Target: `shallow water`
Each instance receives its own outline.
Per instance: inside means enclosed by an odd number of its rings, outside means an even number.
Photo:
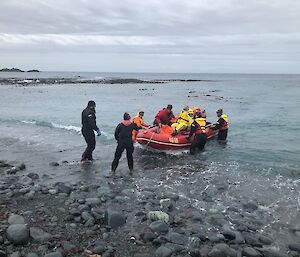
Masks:
[[[203,79],[212,81],[194,82],[171,82],[163,84],[130,84],[116,85],[93,84],[21,86],[0,86],[0,129],[1,159],[24,161],[30,171],[49,175],[49,181],[77,181],[84,180],[97,181],[109,171],[116,144],[112,134],[116,126],[121,120],[125,110],[134,116],[137,111],[145,110],[145,122],[151,123],[157,110],[169,104],[173,104],[175,114],[179,112],[184,105],[199,106],[206,109],[208,121],[216,121],[215,110],[221,108],[228,114],[230,122],[229,136],[226,144],[220,144],[214,140],[208,141],[205,151],[193,157],[186,152],[175,152],[160,153],[137,146],[135,152],[135,169],[134,182],[137,187],[141,188],[155,185],[179,193],[181,197],[190,199],[191,205],[198,208],[209,208],[223,211],[224,207],[245,201],[255,200],[261,207],[258,217],[266,224],[264,230],[270,233],[281,232],[275,235],[279,240],[279,245],[292,237],[288,230],[299,225],[299,192],[300,172],[299,168],[300,144],[299,132],[300,126],[298,111],[300,104],[300,75],[248,75],[186,74],[111,74],[80,73],[80,77],[125,77],[145,79]],[[78,161],[86,145],[80,133],[81,112],[89,100],[95,100],[97,104],[97,122],[104,134],[97,139],[97,147],[94,153],[96,161],[91,167],[85,168],[79,166]],[[213,191],[214,200],[210,206],[203,206],[203,195],[210,195]],[[61,162],[65,160],[69,162],[58,169],[52,169],[48,164],[52,161]],[[127,176],[127,165],[123,155],[118,172]],[[39,73],[46,77],[55,76],[59,77],[76,76],[76,73],[68,74]]]

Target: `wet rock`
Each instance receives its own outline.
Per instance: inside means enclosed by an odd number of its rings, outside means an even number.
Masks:
[[[123,191],[122,189],[121,195],[122,195],[130,197],[134,195],[136,191],[135,189],[124,189]]]
[[[289,249],[293,251],[298,251],[296,252],[300,253],[300,243],[292,243],[288,245]]]
[[[4,242],[4,239],[0,234],[0,244],[1,246]]]
[[[243,208],[245,211],[252,212],[258,209],[258,207],[256,203],[252,202],[248,202],[248,203],[243,204]]]
[[[8,222],[10,225],[15,224],[25,224],[25,221],[23,217],[19,215],[13,214],[12,213],[9,217]]]
[[[186,245],[188,242],[188,238],[185,236],[181,234],[173,232],[170,232],[168,236],[169,241],[175,244],[184,245]]]
[[[8,227],[6,232],[8,240],[14,244],[15,245],[22,245],[27,243],[29,239],[29,230],[25,224],[13,224]]]
[[[62,249],[63,249],[65,254],[70,254],[76,252],[77,248],[77,246],[67,241],[63,241],[62,244]]]
[[[164,222],[167,223],[169,222],[169,215],[167,213],[160,211],[151,211],[147,214],[147,218],[152,221],[156,221],[159,220]]]
[[[202,243],[200,239],[201,238],[195,237],[190,237],[189,240],[189,244],[191,248],[200,248],[200,247]]]
[[[172,250],[166,247],[162,246],[161,246],[156,250],[155,255],[158,257],[167,257],[171,256],[172,252]]]
[[[259,238],[259,242],[260,242],[264,245],[269,245],[273,243],[275,241],[271,238],[263,235],[260,235]]]
[[[150,232],[145,232],[142,237],[143,237],[143,240],[147,242],[149,242],[153,241],[156,237],[156,235],[154,233]]]
[[[57,251],[58,252],[54,252],[46,254],[44,257],[63,257],[62,253]]]
[[[30,230],[30,237],[36,242],[44,242],[48,241],[51,237],[51,235],[40,228],[36,227],[31,227]]]
[[[143,253],[135,253],[133,257],[153,257],[153,254]]]
[[[55,167],[59,166],[59,163],[55,162],[50,162],[49,165]]]
[[[101,200],[98,198],[87,198],[86,200],[86,204],[90,206],[96,206],[101,204]]]
[[[173,199],[171,200],[177,201],[179,199],[179,195],[175,193],[169,192],[165,192],[164,194],[163,192],[161,199],[166,198]]]
[[[225,229],[222,233],[226,239],[230,240],[234,240],[236,237],[235,232],[232,231],[228,229]]]
[[[107,248],[106,249],[105,245],[101,244],[96,244],[98,245],[95,245],[93,249],[91,251],[95,254],[103,254],[105,252]]]
[[[226,244],[221,243],[214,246],[210,252],[209,251],[208,257],[225,257],[223,256],[230,257],[235,257],[237,256],[237,252],[233,249],[231,248]]]
[[[82,216],[83,220],[88,221],[88,220],[93,219],[93,217],[89,212],[85,211],[83,213],[82,211],[81,218]]]
[[[249,247],[245,247],[242,252],[243,252],[243,256],[250,257],[261,257],[261,255],[258,251],[253,248]]]
[[[172,204],[171,199],[161,199],[160,202],[160,207],[163,211],[164,210],[172,209]]]
[[[262,246],[260,242],[258,241],[258,237],[255,235],[250,234],[246,234],[245,236],[244,234],[245,242],[250,245],[255,246],[261,247]]]
[[[19,190],[20,195],[21,194],[25,194],[29,192],[30,190],[30,188],[23,188]]]
[[[71,193],[72,189],[68,186],[67,186],[63,183],[61,182],[59,182],[54,185],[56,186],[59,193],[64,193],[69,195]]]
[[[19,251],[15,251],[17,252],[13,252],[11,255],[10,253],[10,257],[21,257],[21,253]]]
[[[173,253],[176,252],[180,252],[184,250],[185,250],[185,246],[177,244],[171,243],[166,243],[164,246],[170,249]]]
[[[2,250],[0,250],[0,257],[7,257],[7,254]]]
[[[32,179],[35,180],[39,179],[39,175],[36,173],[29,173],[27,176]]]
[[[163,233],[167,233],[169,229],[169,227],[165,222],[161,221],[156,221],[152,222],[149,226],[149,228],[154,232],[161,233],[159,234]]]
[[[26,169],[26,165],[23,163],[22,163],[17,167],[21,170],[22,170]]]
[[[288,255],[284,253],[282,253],[278,251],[272,250],[274,249],[268,249],[264,248],[259,251],[262,252],[264,257],[288,257]]]
[[[107,223],[112,229],[117,228],[125,224],[126,223],[126,219],[124,215],[120,213],[116,212],[106,212],[106,217]]]
[[[19,168],[15,167],[11,167],[11,168],[6,170],[6,173],[10,175],[16,174],[19,170]]]
[[[31,253],[33,252],[29,253],[25,256],[28,257],[40,257],[35,253]]]

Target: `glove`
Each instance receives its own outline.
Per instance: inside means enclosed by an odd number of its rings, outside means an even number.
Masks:
[[[101,136],[101,132],[99,128],[96,132],[97,134],[95,135],[100,136]]]

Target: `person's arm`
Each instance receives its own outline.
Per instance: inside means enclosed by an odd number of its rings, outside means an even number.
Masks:
[[[88,122],[90,126],[93,130],[98,131],[99,129],[96,124],[96,118],[95,114],[91,112],[91,113],[88,114],[87,117]]]
[[[220,118],[217,122],[215,126],[211,128],[214,128],[212,129],[217,130],[223,126],[225,121],[223,118]]]
[[[192,137],[195,132],[196,128],[195,120],[191,125],[190,132],[188,138],[188,139]]]
[[[136,130],[137,131],[143,127],[136,126],[138,125],[136,123],[132,123],[133,125],[133,130]]]
[[[161,124],[162,123],[161,118],[157,115],[156,117],[155,115],[155,120],[157,124]]]
[[[175,116],[173,112],[171,110],[170,115],[171,120],[172,119],[176,117]]]
[[[120,128],[121,130],[120,123],[116,128],[114,135],[117,142],[119,140]]]

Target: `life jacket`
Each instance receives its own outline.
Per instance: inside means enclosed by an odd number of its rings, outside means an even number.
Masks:
[[[197,134],[206,133],[205,130],[206,123],[206,119],[201,117],[202,118],[196,118],[195,120],[197,124],[196,132],[195,133]]]
[[[219,130],[225,130],[229,128],[229,124],[227,115],[225,114],[223,114],[219,117],[221,118],[225,121],[223,125]]]
[[[189,116],[187,111],[181,111],[178,118],[178,123],[183,123],[188,124],[189,122]]]
[[[137,124],[137,126],[141,127],[144,123],[144,120],[138,115],[133,118],[133,122]]]

